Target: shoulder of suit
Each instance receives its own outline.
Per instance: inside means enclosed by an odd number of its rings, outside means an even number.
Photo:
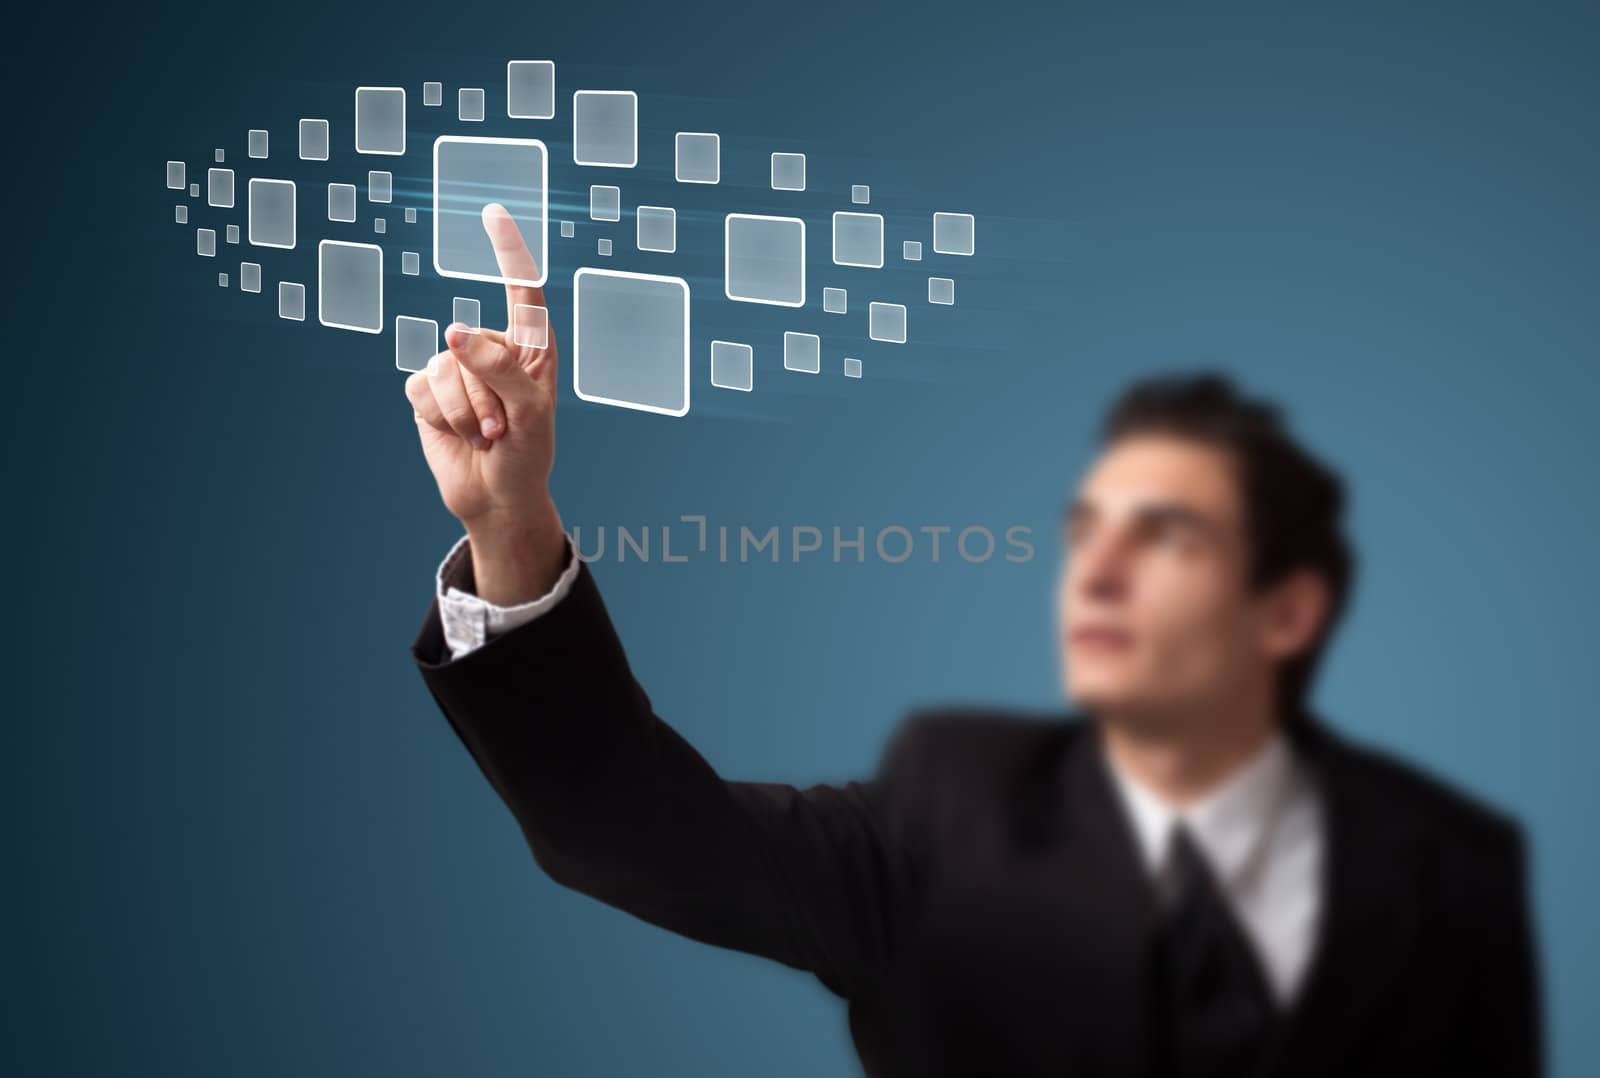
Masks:
[[[924,771],[934,767],[946,772],[949,767],[1003,774],[1038,758],[1040,752],[1065,740],[1075,739],[1089,728],[1085,717],[1060,711],[994,707],[978,705],[945,705],[914,708],[907,712],[891,735],[887,756],[905,766]]]

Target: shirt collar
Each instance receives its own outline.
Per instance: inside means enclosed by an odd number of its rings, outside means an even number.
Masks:
[[[1265,744],[1216,788],[1177,811],[1119,767],[1107,752],[1107,762],[1135,830],[1144,863],[1152,874],[1160,875],[1166,862],[1170,831],[1178,820],[1185,821],[1212,869],[1224,884],[1232,883],[1248,868],[1253,854],[1265,838],[1281,798],[1293,775],[1293,761],[1287,738],[1281,730],[1276,730]]]

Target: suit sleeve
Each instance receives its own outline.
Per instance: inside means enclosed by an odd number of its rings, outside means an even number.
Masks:
[[[918,877],[918,843],[898,797],[912,762],[915,722],[902,723],[870,780],[808,786],[723,780],[689,743],[657,715],[631,670],[588,566],[582,565],[567,597],[543,615],[450,662],[434,602],[412,650],[425,683],[458,736],[513,815],[537,864],[555,881],[656,925],[709,944],[760,955],[813,973],[834,993],[850,998],[872,985],[894,949],[899,914]]]

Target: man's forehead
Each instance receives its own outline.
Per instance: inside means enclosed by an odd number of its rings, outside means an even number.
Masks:
[[[1226,521],[1238,513],[1239,496],[1231,458],[1226,450],[1189,440],[1160,436],[1142,436],[1122,440],[1107,448],[1088,469],[1079,486],[1075,501],[1098,512],[1120,515],[1151,505],[1184,505]]]

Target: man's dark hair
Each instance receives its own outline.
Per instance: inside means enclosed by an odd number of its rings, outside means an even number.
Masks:
[[[1288,433],[1278,407],[1264,400],[1242,397],[1227,377],[1211,370],[1196,373],[1159,375],[1133,384],[1113,406],[1102,427],[1101,442],[1106,446],[1133,434],[1160,433],[1198,441],[1230,451],[1237,464],[1249,551],[1248,585],[1257,593],[1282,581],[1292,571],[1307,566],[1323,575],[1330,587],[1331,603],[1327,619],[1312,647],[1284,664],[1277,685],[1278,706],[1285,718],[1303,710],[1320,660],[1345,609],[1353,581],[1356,557],[1344,534],[1342,520],[1346,499],[1344,484],[1338,474],[1299,445]]]

